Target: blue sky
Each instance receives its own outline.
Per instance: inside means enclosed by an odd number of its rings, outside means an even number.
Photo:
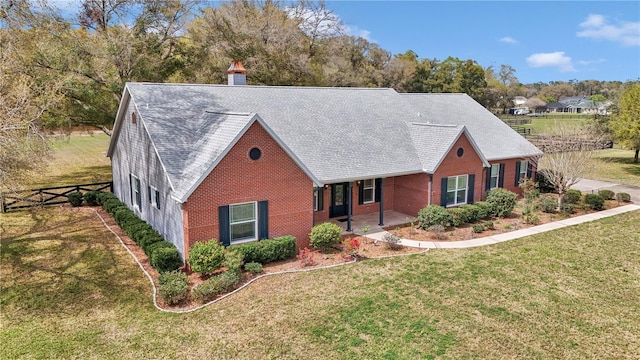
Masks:
[[[350,34],[362,36],[395,54],[411,49],[422,58],[435,58],[442,60],[449,56],[475,60],[484,67],[492,65],[498,69],[502,63],[514,67],[520,83],[578,80],[636,80],[640,78],[640,1],[566,1],[562,2],[542,1],[531,2],[515,1],[345,1],[327,0],[326,7],[334,12],[348,27]]]

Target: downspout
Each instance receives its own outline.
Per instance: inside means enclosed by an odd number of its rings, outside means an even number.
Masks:
[[[351,226],[351,215],[352,211],[351,207],[352,199],[352,182],[348,182],[347,193],[347,216],[348,214],[347,221],[347,227],[346,231],[350,232],[352,231]]]
[[[380,181],[380,203],[379,208],[380,206],[379,213],[379,226],[383,226],[384,224],[383,220],[384,204],[383,206],[384,193],[383,188],[384,190],[384,178],[381,178]]]
[[[430,174],[430,177],[428,187],[428,205],[430,205],[432,204],[433,186],[433,174]]]

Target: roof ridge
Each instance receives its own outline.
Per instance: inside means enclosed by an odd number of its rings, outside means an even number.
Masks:
[[[269,85],[240,85],[232,86],[225,84],[213,84],[191,83],[170,83],[148,82],[129,82],[126,84],[133,84],[147,86],[155,86],[159,85],[166,86],[187,86],[210,87],[239,88],[266,88],[289,89],[311,89],[334,90],[357,90],[388,91],[390,90],[395,92],[394,88],[384,87],[333,87],[311,86],[295,86],[279,85],[275,86]]]
[[[440,127],[455,128],[460,127],[464,127],[464,125],[460,124],[444,124],[434,123],[416,122],[412,122],[411,125],[431,126]]]

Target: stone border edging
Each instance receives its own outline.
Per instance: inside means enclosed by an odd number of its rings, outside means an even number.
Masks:
[[[152,287],[152,292],[153,304],[156,309],[162,312],[173,313],[188,313],[196,311],[220,301],[238,292],[256,281],[265,277],[290,273],[307,272],[349,265],[356,263],[356,259],[346,262],[318,267],[302,269],[288,270],[280,271],[276,272],[264,273],[253,278],[248,281],[241,286],[231,292],[225,294],[209,302],[190,309],[166,309],[159,306],[157,300],[157,288],[151,276],[133,253],[125,244],[120,236],[115,232],[111,228],[100,214],[94,210],[95,213],[104,225],[117,239],[138,265],[150,282]],[[418,254],[423,254],[429,251],[427,248],[425,251],[382,256],[367,258],[370,259],[380,259]]]

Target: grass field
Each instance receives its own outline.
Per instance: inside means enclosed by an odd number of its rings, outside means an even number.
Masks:
[[[308,359],[539,358],[583,359],[588,358],[633,359],[640,353],[640,262],[640,211],[493,246],[464,250],[435,250],[422,255],[362,262],[348,267],[269,277],[216,304],[190,314],[170,314],[158,312],[152,306],[150,285],[126,252],[91,212],[56,208],[29,213],[2,214],[1,303],[0,358],[78,358],[135,359],[139,358]]]
[[[47,161],[47,166],[42,172],[33,176],[25,187],[34,188],[50,186],[58,186],[107,181],[111,181],[111,166],[110,159],[106,157],[106,153],[110,138],[105,134],[73,134],[69,136],[63,136],[51,139],[51,155]]]
[[[630,150],[614,149],[597,150],[596,161],[596,166],[593,167],[587,176],[590,179],[613,182],[628,185],[640,186],[640,163],[634,163],[634,151]]]

